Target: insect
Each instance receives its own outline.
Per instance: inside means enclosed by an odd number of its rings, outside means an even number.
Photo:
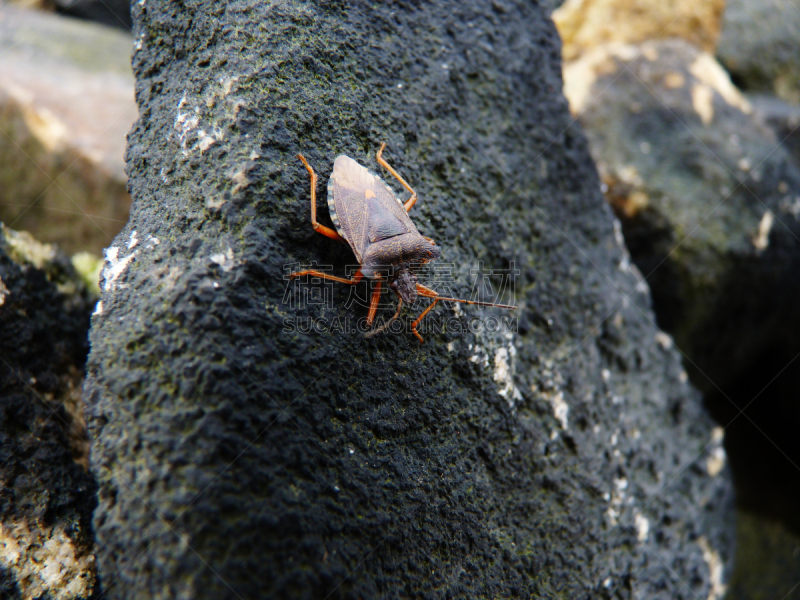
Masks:
[[[336,231],[316,221],[316,193],[317,175],[302,154],[297,155],[309,173],[311,192],[311,220],[314,230],[330,239],[348,242],[361,266],[350,280],[314,270],[308,270],[292,273],[290,278],[309,275],[354,286],[365,277],[376,280],[370,302],[367,324],[371,326],[376,314],[384,282],[398,296],[398,305],[394,316],[384,325],[369,332],[367,337],[383,331],[398,317],[404,301],[412,304],[420,295],[434,300],[412,323],[412,332],[422,344],[424,340],[416,328],[422,320],[441,300],[510,309],[517,307],[508,305],[445,297],[419,283],[416,274],[421,266],[439,257],[441,250],[432,239],[421,235],[407,214],[417,201],[417,194],[410,186],[381,156],[387,144],[382,143],[376,155],[377,162],[393,175],[411,195],[403,204],[383,180],[349,157],[341,155],[336,158],[328,185],[328,205]]]

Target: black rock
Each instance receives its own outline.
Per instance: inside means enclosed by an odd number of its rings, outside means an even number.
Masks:
[[[731,459],[740,507],[783,521],[797,531],[800,526],[795,500],[800,492],[800,441],[796,434],[800,419],[796,390],[800,382],[800,314],[797,310],[800,280],[800,169],[761,117],[730,84],[710,57],[679,41],[651,43],[631,58],[610,57],[588,93],[602,93],[602,101],[590,104],[580,118],[608,189],[607,196],[618,212],[633,259],[649,283],[659,324],[674,337],[693,383],[705,392],[706,402],[719,423],[725,427],[725,446]]]
[[[70,16],[99,23],[113,27],[129,30],[132,26],[131,9],[131,0],[52,0],[58,12]]]
[[[0,483],[0,540],[3,550],[0,560],[0,598],[34,598],[51,597],[90,598],[97,591],[93,549],[92,512],[96,504],[97,486],[87,470],[88,442],[80,404],[83,369],[88,349],[89,315],[96,301],[64,254],[33,240],[30,236],[9,230],[0,224]]]
[[[135,36],[143,42],[133,57],[141,116],[129,138],[129,179],[134,202],[131,221],[110,250],[101,311],[94,316],[87,388],[93,442],[92,467],[101,485],[96,517],[99,568],[110,598],[366,598],[421,597],[704,598],[719,591],[732,550],[731,491],[716,434],[667,339],[653,324],[648,294],[619,239],[582,134],[573,126],[561,91],[560,48],[553,24],[538,5],[526,2],[438,4],[356,2],[196,4],[191,15],[177,4],[150,0],[134,7]],[[381,141],[389,143],[385,157],[421,194],[411,214],[421,233],[436,239],[444,251],[431,277],[457,295],[469,295],[480,268],[520,271],[511,294],[520,310],[436,307],[421,347],[407,331],[371,337],[349,330],[367,311],[350,293],[365,296],[367,287],[287,282],[287,273],[317,261],[343,276],[354,259],[348,248],[313,232],[310,222],[308,174],[294,155],[301,150],[325,182],[336,155],[344,153],[377,172],[374,155]],[[331,226],[321,184],[318,219]],[[407,324],[426,305],[422,301],[400,317]],[[496,332],[489,319],[518,318]]]

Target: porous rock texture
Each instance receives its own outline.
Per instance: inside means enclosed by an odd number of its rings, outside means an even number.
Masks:
[[[92,512],[96,504],[96,484],[87,469],[88,442],[80,404],[82,375],[88,349],[89,316],[96,300],[67,257],[53,247],[36,242],[33,238],[0,225],[0,597],[16,600],[39,598],[70,600],[90,598],[97,590],[93,547]]]
[[[504,1],[426,4],[403,2],[180,3],[148,0],[134,5],[135,68],[140,116],[129,138],[128,165],[134,203],[130,223],[107,252],[102,305],[94,315],[86,389],[92,441],[92,467],[100,486],[96,525],[99,569],[109,598],[514,598],[721,598],[732,549],[730,486],[720,442],[667,337],[653,325],[648,293],[622,244],[582,135],[572,124],[561,90],[560,47],[553,24],[536,3]],[[346,285],[288,284],[288,272],[318,262],[342,276],[354,260],[350,248],[315,233],[309,222],[309,176],[294,155],[301,150],[325,182],[335,157],[344,153],[377,171],[373,155],[382,140],[388,143],[386,158],[422,195],[411,213],[420,230],[441,244],[453,294],[469,295],[478,267],[519,270],[512,295],[519,310],[437,307],[429,323],[448,322],[445,331],[426,330],[422,347],[407,331],[366,337],[343,326],[367,314]],[[472,317],[517,317],[516,326],[464,328]],[[421,301],[400,317],[407,323],[426,305]],[[322,197],[317,218],[331,225]]]

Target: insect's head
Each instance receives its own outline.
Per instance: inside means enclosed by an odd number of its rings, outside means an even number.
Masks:
[[[398,293],[403,300],[408,303],[413,303],[417,297],[416,285],[418,281],[416,276],[408,267],[400,270],[394,280],[390,282],[389,287],[396,293]]]
[[[389,276],[389,287],[407,303],[413,303],[417,297],[417,291],[416,286],[418,282],[416,271],[423,265],[439,257],[440,249],[431,239],[418,236],[414,241],[413,250],[405,255],[403,262],[395,263],[393,276]]]

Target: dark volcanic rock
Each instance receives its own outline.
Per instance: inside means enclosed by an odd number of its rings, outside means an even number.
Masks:
[[[693,382],[705,392],[707,404],[726,430],[726,446],[732,463],[739,503],[752,511],[783,520],[797,530],[800,524],[795,502],[800,492],[800,440],[797,435],[800,418],[796,389],[800,383],[800,325],[796,302],[800,291],[800,170],[770,129],[758,119],[707,56],[680,42],[650,44],[632,60],[611,55],[586,96],[602,89],[603,100],[592,104],[581,116],[612,203],[618,211],[631,255],[651,286],[659,324],[675,336]]]
[[[730,489],[719,440],[666,337],[653,324],[647,292],[621,243],[582,136],[572,125],[561,91],[559,43],[552,23],[537,5],[526,2],[474,2],[419,6],[413,3],[197,3],[193,6],[149,0],[135,5],[135,36],[143,41],[134,58],[141,117],[129,138],[129,179],[134,200],[131,221],[108,252],[102,306],[94,317],[87,389],[93,442],[92,467],[101,484],[96,523],[99,567],[109,598],[375,598],[408,597],[718,598],[731,548]],[[423,347],[407,332],[371,337],[342,329],[367,313],[342,285],[287,285],[286,273],[317,260],[343,275],[354,259],[349,249],[313,232],[310,224],[308,175],[294,155],[301,150],[325,181],[337,154],[347,154],[373,170],[379,142],[388,141],[387,159],[422,195],[411,214],[423,234],[437,239],[453,277],[452,294],[468,295],[479,267],[517,270],[514,314],[492,309],[438,307],[428,323],[447,323],[445,331],[427,331]],[[510,317],[519,319],[509,330],[466,326],[473,317]],[[406,323],[426,305],[421,301],[401,317]],[[319,221],[331,224],[322,198]]]
[[[86,469],[88,446],[80,405],[82,374],[88,348],[89,315],[95,301],[67,257],[50,246],[38,244],[30,236],[9,230],[0,224],[0,598],[88,598],[93,592],[95,580],[91,516],[96,503],[96,485]]]

